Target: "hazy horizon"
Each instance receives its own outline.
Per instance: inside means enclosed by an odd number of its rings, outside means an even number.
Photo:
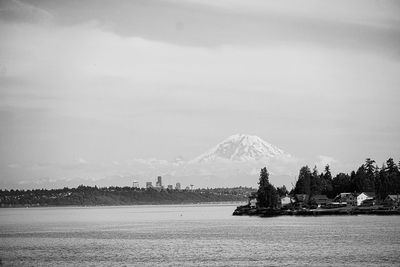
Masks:
[[[185,176],[174,176],[175,169],[140,168],[131,161],[150,158],[172,161],[176,158],[193,159],[233,134],[241,133],[255,135],[293,155],[296,159],[287,169],[284,184],[292,180],[302,165],[317,166],[321,169],[324,164],[331,164],[333,173],[348,172],[357,168],[368,158],[375,159],[379,167],[390,157],[400,161],[400,104],[400,4],[396,1],[351,0],[321,1],[202,1],[198,0],[136,1],[101,1],[0,0],[0,161],[0,188],[31,188],[43,181],[52,184],[91,182],[107,179],[112,182],[125,177],[143,182],[165,174],[167,179],[185,184]],[[257,183],[256,173],[253,181],[244,181],[243,185]],[[286,173],[282,165],[276,178]],[[217,186],[209,177],[209,187]],[[274,183],[280,185],[278,178]]]

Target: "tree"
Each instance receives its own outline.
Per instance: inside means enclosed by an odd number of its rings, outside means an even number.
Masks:
[[[269,174],[266,168],[267,167],[265,167],[261,169],[260,173],[259,184],[259,188],[257,192],[257,197],[258,205],[259,207],[272,208],[277,208],[278,200],[278,193],[274,186],[269,183]]]
[[[322,175],[322,172],[320,176],[321,182],[321,193],[328,196],[328,197],[332,197],[331,198],[335,196],[333,192],[332,179],[332,177],[329,164],[325,166],[325,171]]]
[[[386,162],[387,167],[386,170],[389,173],[395,173],[399,171],[398,168],[398,167],[394,161],[393,158],[389,158]]]
[[[283,197],[289,194],[289,193],[285,185],[281,186],[283,187],[277,187],[277,192],[280,197]]]
[[[339,173],[333,178],[332,183],[333,190],[334,194],[332,195],[338,195],[336,194],[347,192],[351,192],[351,187],[350,176],[347,174],[343,173]]]
[[[375,160],[373,160],[369,158],[367,158],[365,163],[364,166],[366,170],[367,174],[371,175],[372,174],[373,174],[375,170],[375,165],[374,167]]]
[[[295,186],[294,193],[297,194],[310,194],[310,188],[311,176],[311,172],[308,166],[304,166],[300,169],[299,174],[299,176]]]
[[[400,175],[398,167],[392,158],[389,158],[386,162],[386,167],[384,164],[376,177],[376,181],[375,186],[376,192],[380,199],[384,199],[388,194],[397,194],[400,190]]]
[[[318,171],[316,165],[313,170],[312,174],[310,178],[310,196],[315,195],[317,195],[321,193],[321,181],[320,177],[318,173]]]
[[[332,181],[332,177],[330,169],[330,167],[331,166],[327,165],[325,167],[324,179],[327,180],[328,180]]]
[[[367,158],[365,164],[359,167],[354,177],[355,189],[358,192],[375,192],[375,182],[376,170],[376,166],[374,166],[375,161],[370,159],[371,158]]]

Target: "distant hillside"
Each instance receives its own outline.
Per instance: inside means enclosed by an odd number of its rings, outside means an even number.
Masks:
[[[101,188],[85,186],[80,186],[77,188],[71,188],[44,190],[0,190],[0,207],[7,207],[32,206],[84,206],[107,205],[129,205],[152,204],[172,204],[197,203],[239,201],[246,201],[249,194],[256,189],[243,187],[187,190],[165,190],[157,191],[153,189],[142,189],[127,187],[115,187]]]

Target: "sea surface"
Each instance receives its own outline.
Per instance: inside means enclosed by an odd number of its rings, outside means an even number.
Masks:
[[[296,217],[285,216],[272,218],[242,217],[231,216],[236,205],[178,205],[156,206],[92,207],[13,208],[0,210],[0,257],[3,265],[26,266],[400,266],[400,216],[376,216],[370,215],[346,216]]]

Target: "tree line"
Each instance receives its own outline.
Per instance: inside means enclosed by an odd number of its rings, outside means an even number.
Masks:
[[[50,189],[20,190],[0,190],[0,206],[4,207],[13,206],[45,206],[92,205],[124,205],[147,204],[170,204],[193,203],[210,202],[233,201],[245,201],[247,197],[254,189],[245,187],[225,188],[198,189],[192,190],[171,190],[167,189],[159,191],[153,189],[149,189],[128,187],[107,187],[101,188],[81,185],[76,188]]]

